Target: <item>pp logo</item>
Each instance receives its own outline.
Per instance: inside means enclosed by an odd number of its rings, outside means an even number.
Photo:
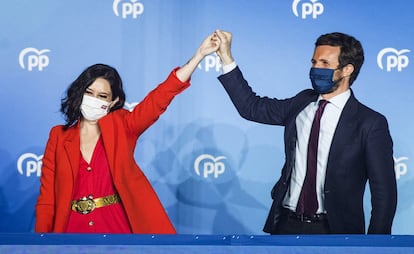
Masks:
[[[42,161],[43,155],[38,156],[32,153],[25,153],[20,156],[17,162],[17,166],[18,172],[22,175],[29,177],[33,174],[36,174],[36,176],[40,177],[41,173]]]
[[[408,170],[407,164],[401,161],[409,160],[408,159],[408,157],[402,157],[398,158],[394,157],[394,161],[395,163],[394,168],[396,176],[396,179],[399,179],[401,176],[406,174]]]
[[[36,68],[40,71],[41,71],[46,67],[49,65],[49,57],[44,54],[50,52],[50,50],[48,49],[38,50],[35,48],[30,47],[22,50],[19,55],[19,63],[22,69],[26,69],[25,63],[27,63],[27,67],[28,71],[32,71],[35,67]]]
[[[313,19],[315,19],[324,12],[324,7],[322,3],[318,2],[318,0],[310,0],[310,1],[302,3],[300,6],[301,16],[302,20],[308,18],[306,17],[311,15]],[[302,0],[294,0],[292,4],[292,10],[295,16],[299,18],[298,6],[301,1]]]
[[[388,55],[385,57],[386,61],[386,68],[387,72],[390,72],[393,68],[397,68],[398,72],[401,72],[403,68],[407,67],[409,63],[409,59],[407,55],[403,55],[411,51],[407,49],[403,49],[399,51],[393,48],[384,48],[378,53],[377,58],[377,63],[380,69],[383,69],[383,64],[382,64],[384,55]]]
[[[226,157],[224,156],[213,157],[212,155],[207,154],[203,154],[199,156],[198,156],[194,162],[194,169],[197,175],[202,177],[207,178],[211,175],[215,178],[217,178],[222,174],[225,172],[225,164],[220,160],[226,159]]]
[[[208,72],[212,69],[213,69],[217,72],[219,72],[221,68],[221,63],[220,59],[216,54],[212,54],[205,57],[203,62],[198,65],[199,70],[200,69],[204,69],[206,71],[204,72]]]
[[[119,10],[119,4],[121,7],[121,15],[123,19],[125,19],[129,16],[132,16],[134,20],[135,19],[144,12],[144,5],[140,2],[137,1],[139,0],[131,0],[128,2],[122,2],[122,0],[114,0],[113,5],[113,11],[117,17],[118,16],[120,15]]]
[[[138,103],[136,102],[131,103],[125,102],[124,107],[131,112]]]

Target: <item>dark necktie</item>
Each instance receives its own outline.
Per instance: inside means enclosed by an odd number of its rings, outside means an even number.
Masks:
[[[319,100],[319,106],[317,110],[313,121],[309,138],[307,157],[307,167],[306,174],[297,206],[296,211],[297,214],[311,215],[315,214],[318,208],[318,204],[316,190],[317,157],[318,145],[320,126],[320,120],[326,105],[327,105],[328,101],[324,100]]]

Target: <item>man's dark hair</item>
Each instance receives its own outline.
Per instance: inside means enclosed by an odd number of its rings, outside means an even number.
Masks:
[[[97,78],[102,78],[106,80],[110,83],[112,94],[112,101],[119,96],[119,100],[110,110],[111,112],[115,110],[119,109],[123,107],[125,102],[125,95],[121,78],[116,69],[110,66],[103,64],[95,64],[85,69],[79,76],[69,87],[66,92],[66,96],[61,100],[61,107],[60,111],[63,113],[66,123],[64,128],[66,129],[76,123],[82,113],[80,109],[83,97],[86,90]]]
[[[354,66],[354,70],[350,77],[349,82],[350,87],[356,79],[359,73],[364,61],[364,54],[363,49],[361,44],[358,40],[351,36],[343,33],[336,32],[332,33],[325,34],[320,36],[315,43],[315,47],[324,45],[333,46],[340,46],[339,63],[339,68],[342,68],[348,64],[352,64]]]

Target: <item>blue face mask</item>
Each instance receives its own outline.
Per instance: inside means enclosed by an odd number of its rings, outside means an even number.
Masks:
[[[310,70],[309,77],[310,77],[313,89],[320,94],[324,94],[332,92],[337,84],[342,78],[336,81],[333,81],[333,78],[335,69],[321,68],[311,68]]]

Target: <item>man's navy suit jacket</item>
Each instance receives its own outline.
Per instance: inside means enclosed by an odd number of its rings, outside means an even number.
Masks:
[[[324,205],[326,209],[330,229],[332,234],[365,234],[365,225],[363,203],[363,199],[366,183],[369,182],[372,210],[368,229],[368,233],[385,234],[390,234],[397,203],[397,193],[393,155],[393,143],[390,135],[386,118],[378,113],[358,102],[351,90],[351,95],[342,112],[329,151],[324,189]],[[282,203],[289,186],[295,159],[295,147],[297,138],[309,138],[307,137],[297,137],[295,120],[298,114],[310,103],[317,100],[318,94],[312,89],[302,91],[292,98],[282,100],[273,98],[261,97],[255,94],[244,78],[239,68],[237,66],[234,70],[218,77],[241,116],[245,119],[260,123],[284,126],[285,161],[280,178],[273,188],[271,194],[273,201],[268,217],[263,230],[268,233],[275,233],[281,213]]]

